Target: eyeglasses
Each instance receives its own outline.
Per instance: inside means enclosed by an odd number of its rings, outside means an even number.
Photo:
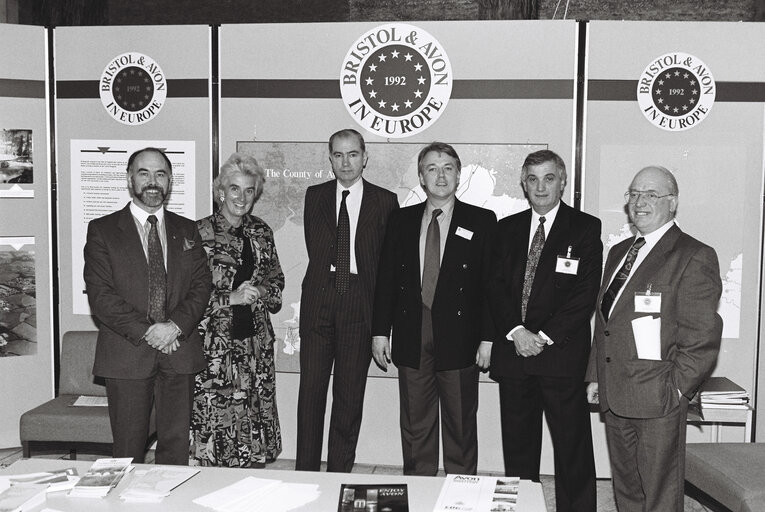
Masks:
[[[628,191],[624,193],[625,203],[629,204],[633,204],[637,202],[642,197],[644,201],[650,204],[654,204],[660,199],[665,197],[674,196],[676,195],[671,193],[663,195],[658,195],[652,191],[641,192],[643,191]]]

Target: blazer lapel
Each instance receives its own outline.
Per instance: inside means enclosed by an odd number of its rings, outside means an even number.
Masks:
[[[596,305],[596,314],[602,318],[601,305],[603,297],[611,282],[618,268],[618,266],[631,246],[631,243],[634,242],[634,236],[629,239],[630,243],[623,242],[612,248],[607,259],[603,274],[603,278]]]
[[[402,244],[407,252],[406,260],[408,261],[410,266],[416,273],[416,281],[421,283],[420,269],[421,265],[420,258],[419,242],[420,238],[420,229],[422,222],[422,217],[425,210],[426,202],[423,201],[411,208],[410,218],[403,220],[401,228],[404,232],[402,234]]]
[[[634,294],[637,292],[645,292],[646,288],[666,260],[665,254],[672,250],[679,235],[681,230],[675,225],[666,232],[645,258],[626,284],[618,300],[614,305],[612,312],[612,316],[616,315],[618,311],[632,307]]]
[[[179,274],[176,270],[179,266],[171,263],[180,261],[182,246],[182,239],[179,240],[177,228],[174,217],[165,210],[165,224],[167,252],[166,264],[167,278],[167,303],[168,307],[176,302],[171,300],[175,290],[179,288]]]
[[[378,204],[376,192],[369,183],[364,180],[364,185],[362,198],[356,232],[356,236],[357,252],[360,238],[360,235],[367,232],[368,226],[372,224],[373,220],[379,217],[378,208]]]
[[[440,273],[454,267],[455,263],[458,259],[457,250],[460,244],[459,237],[456,236],[456,230],[464,221],[465,212],[461,202],[455,198],[454,209],[448,231],[440,268]]]
[[[522,290],[526,266],[528,257],[530,228],[532,216],[530,208],[518,214],[520,216],[515,232],[511,232],[510,235],[515,237],[515,241],[510,241],[511,247],[510,261],[514,262],[511,268],[512,284],[514,289]]]
[[[128,241],[123,249],[127,261],[125,263],[137,269],[141,269],[144,274],[148,275],[148,264],[145,252],[144,253],[141,237],[137,229],[136,224],[128,204],[122,211],[117,224],[119,229],[127,235],[123,238]]]
[[[549,268],[548,265],[555,262],[554,261],[561,252],[561,246],[565,239],[565,234],[569,231],[570,225],[570,217],[568,208],[565,204],[561,203],[553,225],[546,233],[546,238],[537,268]],[[554,268],[554,264],[551,266]]]
[[[320,211],[323,219],[333,232],[337,227],[336,203],[336,181],[333,180],[326,186],[321,189],[320,206]]]

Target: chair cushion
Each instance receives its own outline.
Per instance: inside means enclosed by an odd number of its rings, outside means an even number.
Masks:
[[[705,493],[735,512],[761,512],[765,510],[765,443],[688,443],[686,449],[686,480]]]
[[[113,442],[107,407],[71,407],[78,395],[61,395],[25,413],[20,417],[20,433],[21,441],[53,441],[107,443]]]

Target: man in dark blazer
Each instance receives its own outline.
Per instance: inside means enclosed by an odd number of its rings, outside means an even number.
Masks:
[[[314,471],[320,470],[324,421],[329,380],[334,366],[333,397],[328,444],[327,471],[350,472],[353,466],[362,417],[364,393],[371,356],[370,340],[373,296],[378,262],[388,215],[399,206],[396,195],[363,179],[362,174],[367,162],[364,139],[358,131],[347,129],[333,134],[329,142],[329,159],[336,179],[307,189],[305,200],[304,227],[309,263],[303,282],[300,310],[300,384],[299,388],[296,469]],[[338,238],[346,240],[349,255],[339,254],[340,244]],[[340,234],[344,225],[346,235]]]
[[[610,249],[598,298],[593,346],[586,375],[588,399],[599,404],[604,414],[616,505],[621,512],[640,511],[683,511],[687,404],[715,365],[721,341],[722,321],[716,311],[722,289],[717,255],[713,249],[681,231],[673,221],[678,205],[678,187],[674,176],[664,167],[646,167],[636,175],[625,195],[629,217],[638,234]]]
[[[522,167],[521,183],[532,208],[499,221],[493,252],[494,276],[491,287],[491,305],[498,332],[491,353],[490,377],[499,383],[500,405],[505,474],[539,482],[542,439],[542,412],[546,417],[554,447],[556,501],[557,512],[596,512],[596,487],[589,407],[586,398],[584,376],[591,343],[590,322],[599,286],[602,262],[601,224],[599,219],[570,207],[560,201],[567,179],[565,164],[557,154],[546,149],[529,154]],[[541,237],[535,247],[534,236]]]
[[[128,161],[127,182],[133,200],[124,209],[89,222],[85,252],[84,278],[91,308],[99,329],[93,373],[105,378],[115,457],[133,457],[135,462],[143,462],[153,402],[156,409],[157,447],[155,458],[157,463],[187,465],[189,457],[189,434],[194,374],[204,368],[205,362],[197,326],[208,302],[211,289],[211,277],[195,222],[165,210],[164,205],[171,188],[172,166],[166,155],[157,148],[147,148],[134,152]],[[158,235],[161,253],[154,252],[164,282],[164,297],[150,306],[150,295],[158,289],[150,284],[152,243],[149,239]]]
[[[455,198],[461,170],[460,158],[451,146],[436,142],[425,147],[418,156],[418,176],[427,197],[425,202],[396,211],[389,220],[378,273],[372,333],[374,360],[384,370],[392,359],[399,373],[400,421],[405,474],[436,475],[439,461],[439,407],[441,412],[444,469],[448,473],[476,474],[477,465],[478,369],[488,367],[491,341],[494,330],[485,295],[489,271],[489,243],[496,224],[496,217],[491,211],[463,203]],[[392,329],[393,346],[391,350],[389,339]]]

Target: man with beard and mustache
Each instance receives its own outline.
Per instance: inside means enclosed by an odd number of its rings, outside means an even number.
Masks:
[[[186,465],[189,458],[189,432],[194,374],[206,367],[197,326],[208,302],[211,290],[211,275],[195,222],[168,211],[163,208],[172,184],[172,165],[166,155],[158,148],[144,148],[130,155],[127,167],[127,183],[132,200],[124,209],[89,222],[85,252],[84,278],[91,309],[99,327],[93,374],[105,378],[113,440],[113,457],[132,457],[135,462],[143,462],[153,402],[156,410],[157,443],[156,463]]]

